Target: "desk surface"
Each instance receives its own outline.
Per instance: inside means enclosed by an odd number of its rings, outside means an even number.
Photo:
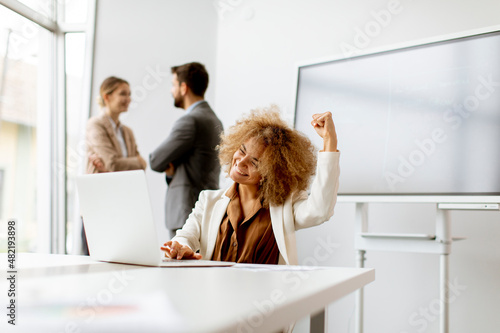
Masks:
[[[269,269],[243,265],[232,268],[223,267],[197,268],[161,268],[96,262],[85,256],[46,255],[42,254],[20,254],[17,259],[16,312],[16,326],[8,325],[5,313],[1,317],[0,328],[7,328],[7,332],[62,332],[264,332],[279,330],[294,321],[321,310],[336,300],[375,280],[374,269],[346,268],[320,268],[289,266],[273,266]],[[0,292],[4,300],[11,283],[4,278],[0,282]],[[0,267],[6,272],[7,254],[0,254]]]

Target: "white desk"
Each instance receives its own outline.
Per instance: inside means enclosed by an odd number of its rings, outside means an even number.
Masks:
[[[356,268],[329,268],[299,271],[283,270],[269,270],[255,271],[239,268],[157,268],[96,262],[85,256],[74,256],[31,254],[19,254],[17,260],[17,272],[16,327],[7,324],[6,308],[2,305],[0,331],[5,332],[163,332],[269,332],[278,331],[292,322],[312,314],[314,318],[324,318],[324,309],[331,303],[375,280],[374,269]],[[10,283],[3,276],[0,282],[0,299],[5,300]],[[0,267],[7,272],[7,254],[0,254]]]

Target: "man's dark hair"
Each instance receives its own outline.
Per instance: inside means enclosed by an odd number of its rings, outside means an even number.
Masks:
[[[176,74],[180,85],[183,81],[188,86],[195,95],[203,97],[208,86],[209,80],[209,76],[203,64],[195,62],[193,62],[178,66],[173,66],[171,69],[172,74]]]

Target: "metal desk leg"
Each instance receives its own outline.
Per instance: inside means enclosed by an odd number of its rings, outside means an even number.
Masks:
[[[356,291],[356,295],[355,318],[355,328],[354,333],[363,333],[363,323],[364,295],[364,288],[361,288]],[[366,250],[358,250],[357,265],[358,268],[364,268],[365,256]]]
[[[368,203],[356,203],[355,222],[355,233],[359,235],[363,233],[368,231]],[[363,333],[363,326],[364,290],[365,289],[361,288],[356,291],[355,319],[355,333]],[[358,268],[364,268],[365,264],[365,258],[366,250],[362,249],[358,249],[357,256],[356,264]]]
[[[449,333],[449,287],[448,283],[449,279],[449,254],[440,254],[440,298],[442,307],[441,311],[440,322],[440,333]]]
[[[319,312],[313,315],[311,315],[310,320],[310,332],[313,333],[324,333],[326,324],[325,309],[324,309]]]
[[[449,255],[451,252],[452,237],[451,236],[451,224],[449,215],[449,211],[440,209],[438,209],[436,219],[436,240],[446,246],[445,251],[440,256],[440,302],[442,306],[440,320],[440,333],[449,333],[449,287],[448,283],[449,279]]]

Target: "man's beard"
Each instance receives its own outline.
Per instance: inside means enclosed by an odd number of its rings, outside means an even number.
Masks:
[[[183,100],[180,96],[178,97],[174,97],[174,106],[178,108],[182,108],[183,110],[184,106]]]

